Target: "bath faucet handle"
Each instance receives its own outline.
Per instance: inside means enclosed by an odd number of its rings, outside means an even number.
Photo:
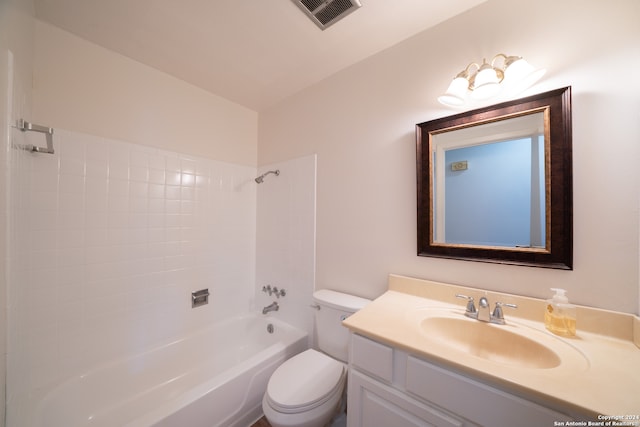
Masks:
[[[476,310],[474,302],[474,298],[472,297],[460,294],[459,294],[454,295],[458,298],[466,299],[467,303],[465,313],[466,316],[474,315],[476,314]]]
[[[505,324],[505,322],[502,308],[503,306],[515,309],[517,308],[517,305],[515,304],[504,303],[500,302],[496,302],[494,310],[491,317],[492,317],[492,322],[501,324]]]
[[[274,294],[278,298],[286,296],[286,292],[285,289],[280,289],[276,286],[267,285],[262,287],[262,292],[266,293],[270,296]]]

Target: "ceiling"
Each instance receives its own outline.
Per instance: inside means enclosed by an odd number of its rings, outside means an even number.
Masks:
[[[87,40],[169,74],[255,111],[260,111],[334,73],[487,0],[361,0],[363,6],[323,32],[290,0],[36,0],[36,17]]]

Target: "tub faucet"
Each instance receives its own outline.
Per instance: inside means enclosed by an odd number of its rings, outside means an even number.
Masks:
[[[274,301],[273,303],[263,308],[262,313],[265,314],[272,311],[277,311],[279,310],[279,306],[277,302]]]

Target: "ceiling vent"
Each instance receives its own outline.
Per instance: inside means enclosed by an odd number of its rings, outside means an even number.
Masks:
[[[327,28],[362,6],[359,0],[293,0],[310,19],[323,30]]]

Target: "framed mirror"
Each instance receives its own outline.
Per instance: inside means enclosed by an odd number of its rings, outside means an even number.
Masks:
[[[552,91],[423,123],[416,125],[417,149],[417,231],[418,255],[423,256],[563,269],[572,269],[572,156],[571,89],[567,87]]]

